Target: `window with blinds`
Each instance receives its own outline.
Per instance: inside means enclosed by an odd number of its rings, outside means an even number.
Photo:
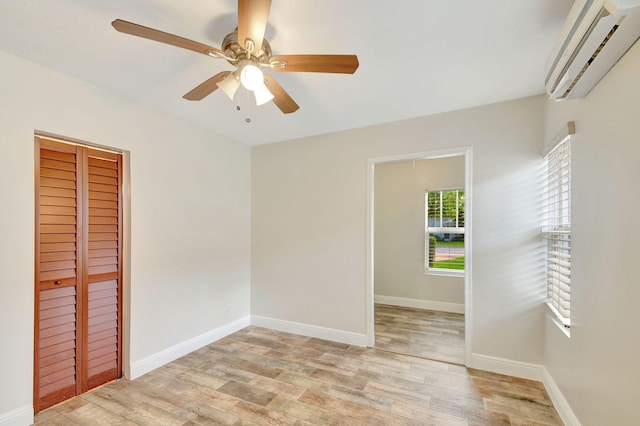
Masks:
[[[570,327],[571,265],[571,133],[569,133],[545,156],[546,166],[545,223],[543,231],[546,241],[546,259],[547,303],[561,324],[568,329]]]
[[[460,189],[455,190],[431,191],[426,192],[425,207],[426,212],[425,253],[426,271],[439,272],[464,273],[464,259],[465,232],[464,223],[464,190]]]

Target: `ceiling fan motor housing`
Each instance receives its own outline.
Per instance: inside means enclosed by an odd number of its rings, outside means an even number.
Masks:
[[[233,31],[225,36],[221,46],[226,55],[231,58],[236,59],[233,61],[228,61],[232,64],[235,64],[240,59],[246,58],[248,53],[246,49],[242,47],[238,41],[238,31]],[[272,53],[270,45],[266,39],[263,39],[262,48],[259,50],[251,52],[251,58],[262,64],[268,65]]]

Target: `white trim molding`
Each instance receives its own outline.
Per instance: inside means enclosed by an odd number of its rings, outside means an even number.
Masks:
[[[251,325],[267,328],[279,331],[332,341],[351,345],[363,347],[367,346],[367,335],[362,333],[357,333],[307,324],[266,317],[253,315],[251,317]]]
[[[473,149],[470,145],[461,147],[382,157],[369,158],[367,167],[366,208],[366,287],[365,292],[366,314],[366,342],[368,346],[375,346],[374,313],[375,294],[374,283],[374,217],[375,171],[376,165],[413,160],[423,160],[461,156],[465,158],[465,237],[465,267],[464,282],[465,302],[464,306],[465,322],[465,365],[472,365],[473,321],[472,308],[473,304],[472,283],[472,239],[473,175]]]
[[[407,298],[379,295],[375,295],[374,298],[375,303],[380,304],[422,309],[446,312],[464,314],[465,312],[465,308],[464,304],[435,301],[419,299]]]
[[[250,316],[245,316],[229,323],[223,325],[217,328],[172,346],[168,348],[131,364],[130,368],[131,380],[135,379],[174,360],[214,342],[246,327],[250,325]]]
[[[520,362],[503,358],[477,354],[472,354],[472,364],[470,367],[481,370],[542,382],[555,408],[564,424],[568,426],[581,426],[581,424],[571,407],[545,366],[536,364]]]
[[[490,372],[543,382],[544,377],[544,367],[539,364],[521,362],[503,358],[473,353],[471,357],[473,361],[469,367]]]
[[[34,411],[33,406],[23,406],[10,411],[5,413],[0,413],[0,426],[20,426],[29,425],[33,424],[34,418]]]
[[[548,394],[553,404],[561,419],[566,426],[581,426],[580,422],[575,414],[553,378],[546,368],[543,370],[543,383]]]

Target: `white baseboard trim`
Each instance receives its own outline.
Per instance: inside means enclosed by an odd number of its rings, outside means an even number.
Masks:
[[[367,347],[367,338],[366,334],[362,334],[301,323],[260,316],[251,315],[251,322],[252,325],[295,334],[327,340],[356,346]]]
[[[34,411],[33,406],[23,406],[10,411],[5,413],[0,414],[0,426],[22,426],[29,425],[33,424],[34,418]]]
[[[465,312],[465,308],[464,304],[434,301],[418,299],[407,298],[379,295],[375,295],[374,298],[375,303],[397,306],[431,310],[464,314]]]
[[[132,363],[130,367],[131,380],[139,377],[176,359],[229,335],[250,325],[250,316],[246,316],[241,318],[183,342],[177,344],[157,353]]]
[[[521,362],[503,358],[484,355],[474,353],[471,357],[472,361],[472,365],[470,367],[481,370],[532,380],[543,382],[544,377],[544,369],[543,365]]]
[[[566,426],[581,426],[580,422],[575,414],[553,378],[546,368],[543,369],[543,383],[548,394],[561,419]]]
[[[565,425],[570,426],[581,426],[580,422],[564,396],[547,369],[543,365],[520,362],[502,358],[476,354],[472,354],[472,364],[470,367],[481,370],[523,378],[542,382],[557,412]]]

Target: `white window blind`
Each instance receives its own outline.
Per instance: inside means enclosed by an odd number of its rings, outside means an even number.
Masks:
[[[543,233],[546,237],[547,285],[547,303],[564,327],[570,327],[571,265],[571,136],[574,132],[570,132],[546,155],[547,175],[545,202],[546,218]]]

